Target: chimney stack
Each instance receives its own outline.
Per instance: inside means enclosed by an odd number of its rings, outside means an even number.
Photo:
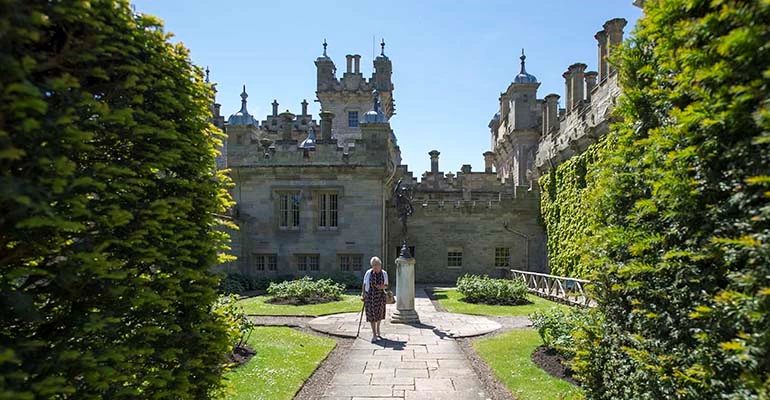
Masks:
[[[623,29],[628,22],[622,18],[616,18],[606,22],[603,27],[607,35],[607,56],[609,57],[614,51],[613,49],[621,45],[623,40]],[[609,65],[609,74],[615,73],[615,67]]]
[[[439,172],[439,163],[438,159],[440,154],[440,152],[436,150],[433,150],[428,153],[430,157],[431,163],[431,173],[436,176]]]
[[[572,88],[571,93],[571,103],[570,108],[578,108],[584,99],[584,82],[585,80],[584,75],[587,65],[582,63],[575,63],[570,66],[568,71],[570,71]]]
[[[494,154],[492,151],[488,151],[484,153],[483,154],[485,165],[485,173],[490,174],[493,172],[493,168]]]
[[[348,55],[350,54],[346,55],[346,65],[347,63],[346,73],[351,73],[352,71],[353,55]]]
[[[554,130],[558,129],[559,125],[558,114],[558,101],[560,97],[559,95],[552,93],[545,96],[546,112],[545,111],[546,119],[546,123],[547,129],[546,133]]]
[[[355,74],[359,74],[360,72],[360,62],[361,56],[357,54],[355,55],[353,55],[354,65],[354,72]]]
[[[282,141],[288,141],[292,140],[291,134],[292,132],[292,126],[295,115],[287,110],[280,114],[283,123],[282,132]]]
[[[572,108],[572,92],[571,75],[571,71],[567,70],[569,71],[564,72],[562,76],[565,80],[565,105],[566,113],[569,114]]]
[[[595,38],[598,43],[598,78],[600,83],[607,79],[608,75],[607,50],[607,34],[605,30],[603,30],[596,33]]]
[[[325,143],[332,140],[332,122],[334,115],[334,113],[327,111],[323,110],[320,112],[321,124],[321,129],[322,139]]]
[[[596,86],[597,82],[597,77],[598,73],[595,71],[590,71],[585,73],[586,94],[586,98],[590,103],[591,99],[591,93]]]

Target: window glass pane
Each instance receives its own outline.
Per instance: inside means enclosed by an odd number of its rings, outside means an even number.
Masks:
[[[303,255],[297,255],[297,269],[300,271],[307,271],[307,256]]]
[[[292,214],[292,227],[299,227],[299,219],[300,213],[299,209],[300,201],[300,194],[295,192],[292,196],[291,206]]]
[[[337,208],[337,194],[328,194],[329,202],[329,217],[330,215],[329,226],[332,227],[337,227],[337,221],[338,217]]]
[[[359,123],[358,115],[358,111],[349,111],[348,114],[348,126],[351,127],[358,127]]]
[[[255,255],[255,267],[257,271],[264,271],[265,269],[265,257],[262,255]]]
[[[270,271],[276,271],[277,269],[277,256],[274,254],[272,254],[267,256],[268,260],[267,261],[267,269]]]
[[[279,218],[280,216],[280,227],[288,227],[288,194],[282,194],[279,201],[280,203]]]
[[[308,255],[309,261],[309,265],[310,271],[318,271],[320,270],[319,261],[319,255],[310,255],[309,257]]]
[[[326,194],[321,194],[317,197],[319,197],[319,226],[321,227],[325,227],[326,225],[326,218],[327,220],[326,211],[326,202],[327,198]]]
[[[510,267],[510,248],[495,248],[495,267]]]
[[[454,252],[448,252],[448,256],[447,260],[448,266],[453,267],[457,267],[462,266],[462,252],[452,251]]]

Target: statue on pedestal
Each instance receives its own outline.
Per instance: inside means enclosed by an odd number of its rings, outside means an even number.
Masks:
[[[393,201],[402,224],[402,246],[400,254],[400,257],[411,258],[406,241],[407,239],[407,218],[412,215],[414,211],[413,204],[413,190],[411,186],[403,184],[403,180],[399,179],[393,191]]]

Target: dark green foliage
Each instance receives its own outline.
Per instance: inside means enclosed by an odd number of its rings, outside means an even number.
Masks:
[[[578,346],[576,369],[585,386],[588,399],[770,399],[770,2],[762,0],[729,1],[711,0],[648,0],[634,38],[622,54],[619,67],[624,95],[618,114],[622,119],[607,139],[611,144],[601,158],[590,208],[595,225],[590,250],[596,272],[597,300],[606,320],[602,325],[584,331]]]
[[[219,279],[209,272],[228,237],[216,229],[228,203],[225,177],[214,172],[215,128],[208,122],[210,91],[182,45],[171,45],[157,18],[133,15],[128,2],[103,0],[54,2],[27,0],[0,0],[0,399],[64,398],[95,399],[148,398],[205,399],[221,387],[222,364],[229,345],[223,318],[212,311]]]
[[[272,296],[271,301],[275,302],[297,304],[314,304],[340,300],[345,290],[345,286],[341,284],[336,283],[329,279],[323,279],[313,280],[313,278],[307,276],[300,279],[278,283],[271,283],[267,289],[267,293]]]
[[[527,289],[526,285],[520,280],[501,279],[494,279],[487,276],[473,275],[467,274],[457,279],[457,290],[464,296],[463,300],[468,302],[501,305],[510,305],[523,304],[528,302],[526,299]]]
[[[357,277],[354,273],[350,272],[342,271],[337,271],[327,274],[326,278],[343,285],[350,290],[356,290],[360,291],[363,284],[362,278]]]
[[[564,309],[555,307],[550,310],[545,312],[536,311],[529,316],[532,322],[533,326],[537,330],[545,345],[553,348],[565,357],[569,359],[574,358],[576,345],[575,336],[580,330],[587,326],[593,326],[597,325],[600,317],[600,314],[591,309],[585,308],[572,307],[565,311]]]

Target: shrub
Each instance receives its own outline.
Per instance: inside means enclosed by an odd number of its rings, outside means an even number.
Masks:
[[[618,69],[624,93],[618,108],[620,121],[608,135],[609,144],[596,171],[596,189],[587,211],[593,214],[593,236],[589,247],[598,303],[605,320],[599,328],[585,330],[586,340],[579,341],[575,367],[590,399],[639,399],[662,398],[691,399],[770,399],[770,155],[770,1],[657,0],[644,2],[645,11],[628,46],[622,51]]]
[[[465,301],[473,303],[480,303],[500,305],[513,305],[526,303],[527,286],[521,281],[506,279],[494,279],[487,276],[473,275],[466,274],[458,279],[456,285],[458,290],[464,297]]]
[[[213,312],[221,317],[225,321],[230,345],[229,352],[234,352],[236,348],[242,347],[249,338],[254,327],[256,326],[254,322],[250,320],[241,307],[236,304],[238,299],[236,295],[228,295],[226,296],[220,296],[218,300],[213,307]]]
[[[283,302],[295,304],[313,304],[340,300],[345,290],[344,285],[336,283],[329,279],[322,279],[314,280],[310,277],[304,277],[299,279],[290,281],[286,281],[279,283],[271,283],[267,290],[268,294],[273,297],[270,301],[277,302]]]
[[[545,312],[536,311],[529,316],[533,325],[537,330],[545,345],[553,348],[566,358],[570,359],[574,357],[576,344],[575,337],[579,330],[586,326],[593,326],[597,324],[596,316],[598,314],[589,309],[584,308],[572,307],[566,311],[555,307]]]
[[[229,203],[225,174],[214,171],[218,131],[209,123],[212,91],[182,45],[172,44],[157,18],[133,13],[128,1],[95,0],[62,2],[2,0],[0,8],[0,194],[0,398],[26,399],[31,398],[210,398],[222,385],[223,360],[228,345],[225,324],[212,310],[219,279],[209,271],[225,248],[227,235],[217,229]]]

